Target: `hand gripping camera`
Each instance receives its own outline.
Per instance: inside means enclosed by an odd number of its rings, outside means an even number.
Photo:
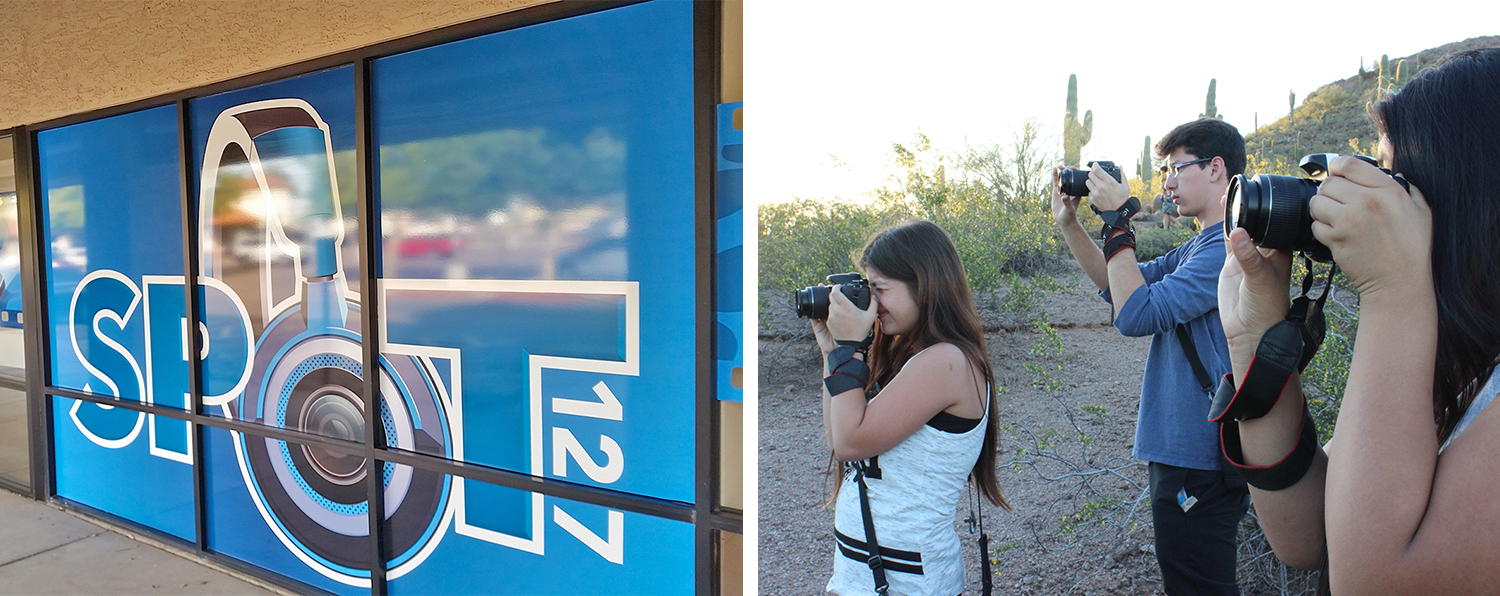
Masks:
[[[1065,169],[1060,172],[1059,181],[1059,188],[1062,194],[1075,197],[1089,196],[1090,191],[1086,184],[1091,170],[1071,169]],[[1100,168],[1117,180],[1123,182],[1123,171],[1111,161],[1092,161],[1087,164],[1090,168]]]
[[[856,306],[861,309],[868,308],[870,301],[870,292],[867,281],[857,273],[830,274],[826,279],[829,285],[812,286],[798,290],[795,295],[795,309],[798,317],[822,320],[828,317],[830,294],[833,285],[839,285],[843,293]]]
[[[1254,242],[1264,248],[1303,252],[1314,261],[1329,263],[1333,260],[1329,249],[1316,240],[1312,233],[1312,218],[1308,207],[1311,197],[1317,193],[1322,181],[1327,177],[1329,163],[1339,154],[1312,154],[1302,158],[1298,165],[1309,174],[1310,178],[1262,174],[1247,179],[1243,174],[1234,176],[1229,186],[1224,223],[1226,236],[1237,227],[1245,228]],[[1376,159],[1366,156],[1352,156],[1373,165],[1378,165]],[[1394,178],[1409,191],[1409,184],[1400,177]],[[1387,174],[1391,174],[1390,170],[1380,169]]]

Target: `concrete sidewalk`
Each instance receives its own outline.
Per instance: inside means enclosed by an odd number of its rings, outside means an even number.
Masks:
[[[208,566],[193,559],[167,551],[52,506],[0,489],[0,594],[225,594],[264,595],[284,593],[246,580],[243,576]]]

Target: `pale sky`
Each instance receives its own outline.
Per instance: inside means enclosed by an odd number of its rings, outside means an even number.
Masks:
[[[1154,142],[1173,127],[1202,113],[1210,79],[1217,79],[1217,110],[1244,135],[1253,130],[1257,113],[1263,126],[1288,112],[1287,93],[1294,90],[1299,107],[1308,93],[1327,83],[1354,75],[1362,62],[1369,69],[1386,53],[1393,59],[1447,43],[1500,33],[1500,10],[1493,1],[1439,0],[1418,3],[1253,1],[1236,3],[1186,2],[1053,2],[749,0],[745,1],[746,197],[751,204],[787,201],[795,196],[856,199],[881,185],[894,170],[889,154],[892,142],[908,143],[920,129],[943,151],[959,151],[967,143],[1008,143],[1021,121],[1035,116],[1050,134],[1060,136],[1069,73],[1079,76],[1078,112],[1094,111],[1093,138],[1083,149],[1083,160],[1111,159],[1132,173],[1148,134]]]

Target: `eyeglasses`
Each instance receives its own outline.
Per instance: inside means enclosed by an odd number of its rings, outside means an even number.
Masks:
[[[1187,166],[1209,162],[1213,160],[1213,156],[1208,158],[1202,158],[1176,164],[1170,165],[1168,169],[1167,175],[1173,177],[1180,177],[1180,173],[1181,169]]]

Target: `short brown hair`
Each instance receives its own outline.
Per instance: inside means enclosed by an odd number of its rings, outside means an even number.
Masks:
[[[1220,157],[1223,161],[1230,177],[1244,173],[1246,163],[1245,140],[1234,126],[1221,120],[1210,118],[1199,118],[1176,127],[1158,142],[1155,149],[1158,157],[1165,157],[1180,148],[1198,158]]]

